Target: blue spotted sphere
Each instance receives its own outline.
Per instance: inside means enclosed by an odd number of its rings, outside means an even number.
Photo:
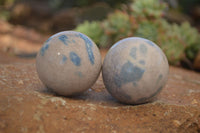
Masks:
[[[50,88],[57,93],[61,95],[67,96],[77,94],[82,92],[90,88],[94,84],[98,77],[101,70],[101,56],[98,48],[94,42],[90,38],[83,34],[79,32],[71,31],[65,31],[56,34],[50,37],[44,44],[38,53],[36,59],[36,67],[38,75],[40,79],[47,88]]]
[[[121,40],[112,46],[108,52],[104,60],[102,69],[103,79],[105,86],[110,94],[117,99],[123,103],[132,104],[139,104],[148,102],[152,100],[162,89],[166,83],[168,76],[169,68],[168,61],[165,55],[162,51],[156,44],[149,40],[143,38],[135,37],[132,37]]]

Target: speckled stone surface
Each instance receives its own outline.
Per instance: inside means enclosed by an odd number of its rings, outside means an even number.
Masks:
[[[27,61],[9,57],[10,56],[3,56],[3,63],[1,53],[0,56],[0,133],[36,133],[75,132],[120,133],[124,132],[131,133],[135,132],[142,133],[150,132],[149,133],[161,132],[166,133],[173,132],[196,133],[200,132],[200,74],[195,72],[174,67],[170,67],[170,72],[167,84],[163,89],[163,90],[153,102],[136,106],[121,104],[108,93],[105,88],[101,76],[99,78],[92,88],[78,96],[69,98],[60,96],[46,89],[38,78],[35,68],[35,61]],[[5,58],[10,58],[6,62]]]
[[[100,73],[101,67],[101,55],[98,48],[94,42],[90,38],[83,34],[79,32],[71,31],[64,31],[53,35],[46,41],[40,50],[37,55],[36,62],[36,66],[39,77],[44,84],[45,85],[57,93],[65,96],[72,95],[83,92],[88,89],[94,84],[98,77]]]
[[[103,63],[102,73],[103,75],[103,80],[107,89],[111,94],[115,98],[124,103],[133,104],[138,104],[145,103],[153,99],[163,88],[167,81],[169,71],[169,67],[167,59],[165,55],[162,51],[156,44],[149,40],[143,38],[135,37],[130,37],[121,40],[114,44],[110,49],[107,54]]]

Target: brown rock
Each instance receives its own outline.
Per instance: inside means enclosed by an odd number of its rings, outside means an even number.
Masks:
[[[12,18],[14,22],[15,20],[15,23],[23,23],[25,19],[27,19],[30,15],[31,17],[31,8],[29,4],[25,3],[18,3],[20,4],[16,4],[13,8],[11,12],[11,20]]]
[[[2,20],[0,20],[0,26],[1,24],[0,29],[0,34],[7,33],[12,31],[13,27],[12,25]]]
[[[63,2],[68,4],[62,9],[58,10],[54,10],[52,9],[56,7],[54,1],[53,3],[46,0],[42,1],[36,0],[34,1],[16,2],[18,3],[14,4],[12,9],[11,10],[11,15],[9,21],[14,24],[20,25],[24,25],[28,27],[32,27],[37,30],[41,31],[45,33],[49,33],[51,32],[56,33],[65,30],[71,30],[75,28],[77,24],[84,22],[86,20],[92,21],[93,20],[102,20],[106,17],[108,13],[112,11],[112,8],[104,2],[100,2],[93,5],[91,5],[87,7],[81,7],[77,8],[75,7],[67,8],[68,5],[69,7],[71,2]]]
[[[200,6],[198,5],[192,9],[192,14],[194,18],[194,19],[198,20],[200,17]]]
[[[77,13],[79,13],[76,15],[78,15],[76,19],[77,19],[77,23],[83,23],[85,21],[95,21],[93,20],[99,21],[105,19],[110,12],[114,10],[107,4],[103,2],[99,2],[99,3],[94,4],[87,7],[80,8]]]
[[[34,30],[33,29],[29,29],[22,26],[14,26],[4,21],[0,20],[0,24],[3,26],[0,26],[0,50],[5,52],[9,52],[13,54],[26,54],[35,53],[39,50],[41,46],[44,42],[49,36],[42,35]]]
[[[191,17],[187,15],[177,11],[173,10],[170,11],[166,13],[168,14],[165,14],[165,17],[168,21],[173,22],[180,24],[183,22],[187,21],[188,22],[193,23],[193,21]]]
[[[51,27],[54,32],[64,31],[65,30],[74,29],[76,25],[77,9],[66,9],[62,10],[54,14],[52,21],[53,25],[52,23],[52,27]]]
[[[194,68],[198,70],[200,70],[200,52],[199,52],[196,57],[194,61]]]
[[[26,132],[30,133],[41,132],[51,133],[58,132],[103,132],[107,133],[114,132],[118,133],[125,132],[138,132],[143,133],[150,132],[163,132],[161,133],[175,132],[198,133],[200,130],[200,74],[195,72],[174,67],[170,67],[170,72],[168,82],[167,84],[156,100],[150,103],[139,105],[128,105],[122,104],[115,100],[106,90],[103,84],[101,75],[93,87],[81,95],[73,97],[64,97],[57,95],[43,86],[38,78],[33,61],[28,63],[26,61],[14,58],[13,61],[10,56],[10,62],[0,64],[0,132],[6,133],[15,132]]]
[[[11,10],[11,15],[9,21],[14,24],[20,25],[24,25],[29,27],[33,27],[33,28],[44,32],[48,32],[51,30],[49,30],[51,25],[51,21],[50,20],[52,16],[52,12],[51,9],[46,1],[38,1],[34,0],[36,1],[31,1],[17,2],[14,4]]]

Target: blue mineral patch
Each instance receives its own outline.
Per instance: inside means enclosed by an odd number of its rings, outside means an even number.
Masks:
[[[74,52],[70,52],[70,59],[73,63],[74,65],[79,66],[81,65],[81,58]]]
[[[139,62],[141,65],[145,65],[145,61],[144,60],[140,60]]]
[[[47,44],[44,44],[40,50],[40,53],[43,57],[45,53],[45,51],[49,48],[49,44],[45,43]]]
[[[80,33],[79,35],[85,42],[87,44],[91,47],[93,46],[93,44],[91,40],[86,36]]]
[[[135,82],[133,82],[133,86],[135,86],[136,88],[137,84],[136,82]]]
[[[61,41],[66,45],[68,45],[67,42],[68,37],[66,35],[62,35],[60,36],[59,37],[60,42]]]
[[[61,64],[65,64],[67,60],[67,57],[64,55],[62,55],[62,57]]]
[[[129,61],[123,65],[121,69],[120,74],[115,76],[114,79],[114,81],[117,87],[120,88],[123,84],[131,82],[136,83],[136,81],[139,81],[142,77],[145,71],[146,70],[141,68],[137,66],[136,66],[132,63]]]
[[[136,59],[137,55],[136,56],[137,49],[138,48],[134,47],[133,48],[132,47],[129,55],[134,59]]]
[[[114,78],[114,82],[117,87],[120,88],[122,84],[121,81],[121,77],[119,75],[115,75]]]
[[[48,43],[52,38],[52,36],[48,38],[45,43]]]
[[[72,42],[75,43],[77,42],[73,39]]]
[[[84,35],[80,33],[79,35],[85,42],[86,49],[88,54],[89,59],[92,65],[94,64],[94,60],[95,60],[92,49],[93,44],[91,40],[87,37]]]
[[[67,58],[64,54],[62,60],[64,63],[67,59]]]
[[[115,75],[114,78],[110,79],[111,80],[106,80],[104,81],[107,89],[108,89],[109,92],[120,99],[125,99],[123,100],[127,101],[131,100],[131,96],[130,95],[126,93],[126,91],[120,88],[122,86],[121,77],[119,75]]]
[[[147,52],[147,48],[145,44],[140,44],[139,48],[141,53],[145,55]]]
[[[157,84],[160,82],[163,76],[164,75],[160,74],[157,80]]]
[[[161,73],[158,78],[160,81],[162,79],[163,75]]]

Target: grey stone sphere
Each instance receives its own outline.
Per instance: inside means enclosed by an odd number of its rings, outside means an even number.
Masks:
[[[38,53],[36,59],[36,67],[38,75],[43,84],[50,88],[58,94],[66,96],[77,94],[82,92],[90,88],[94,84],[98,77],[101,70],[101,56],[98,48],[94,42],[90,38],[83,34],[79,32],[71,31],[65,31],[56,34],[50,37],[44,44],[41,49]]]
[[[105,59],[104,59],[102,71],[103,79],[105,86],[110,94],[115,98],[123,103],[132,104],[140,104],[148,102],[152,100],[162,89],[166,83],[168,78],[169,68],[168,61],[165,55],[162,51],[156,44],[149,40],[143,38],[135,37],[130,37],[125,39],[121,40],[112,46],[106,55]]]

